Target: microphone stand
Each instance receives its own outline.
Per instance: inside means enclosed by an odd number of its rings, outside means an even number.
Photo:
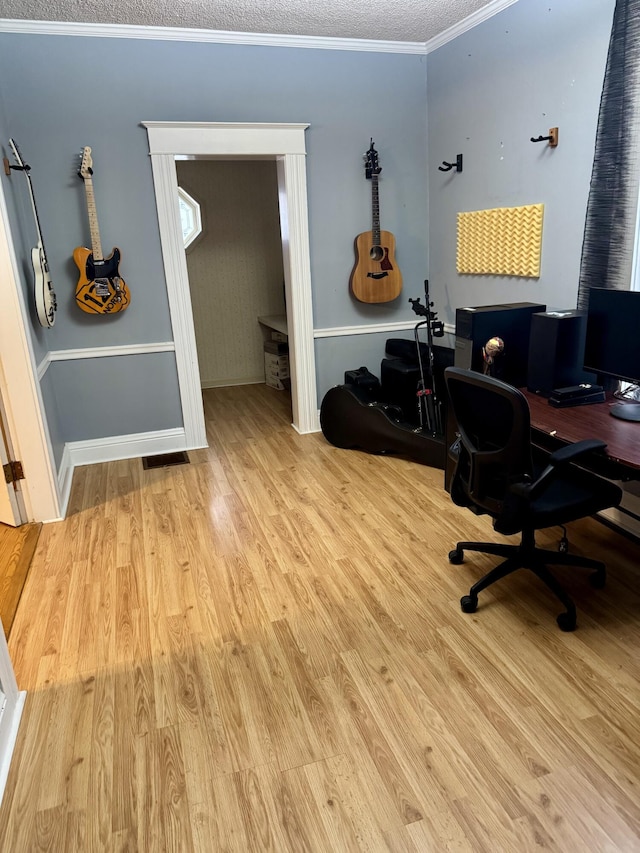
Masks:
[[[437,313],[432,310],[433,303],[429,297],[429,282],[425,279],[425,305],[421,305],[420,298],[409,300],[415,314],[426,318],[415,325],[414,334],[420,375],[420,379],[417,394],[420,431],[426,431],[434,435],[443,433],[442,412],[442,405],[436,396],[434,374],[433,337],[444,337],[444,322],[437,320]],[[428,362],[426,369],[429,381],[426,381],[425,368],[423,361],[419,336],[419,330],[424,327],[427,331],[427,346]]]

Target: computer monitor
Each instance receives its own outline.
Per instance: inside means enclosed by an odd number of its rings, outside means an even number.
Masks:
[[[640,292],[634,291],[597,288],[590,288],[584,362],[584,368],[603,377],[610,377],[640,385]],[[640,403],[622,402],[611,407],[610,412],[613,416],[629,421],[640,421]]]

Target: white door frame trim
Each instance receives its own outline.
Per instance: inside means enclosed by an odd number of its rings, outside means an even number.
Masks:
[[[290,353],[293,427],[301,434],[318,431],[318,416],[311,290],[306,175],[305,124],[178,122],[145,121],[141,124],[147,129],[155,190],[161,241],[176,354],[176,360],[187,447],[206,447],[206,438],[188,274],[178,207],[176,156],[234,159],[275,159],[277,163],[278,185]]]
[[[3,396],[13,448],[22,462],[26,478],[22,484],[22,494],[28,521],[52,521],[60,518],[60,505],[54,461],[31,341],[27,332],[27,324],[31,322],[22,291],[3,187],[0,184],[0,299],[2,303],[0,314],[0,357],[4,381]]]
[[[27,518],[21,491],[14,487],[13,483],[5,484],[3,478],[0,482],[0,522],[15,527],[20,526]],[[18,458],[14,451],[9,430],[7,424],[8,420],[4,403],[4,384],[2,374],[2,365],[0,361],[0,467]]]
[[[0,623],[0,683],[4,697],[4,703],[0,711],[0,802],[2,802],[21,718],[26,698],[26,691],[19,691],[8,650],[1,621]]]

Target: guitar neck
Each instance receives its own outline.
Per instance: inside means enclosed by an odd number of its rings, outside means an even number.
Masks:
[[[24,172],[27,182],[30,200],[34,217],[39,246],[44,250],[44,245],[36,203],[30,171],[30,167],[24,163],[22,156],[14,139],[10,137],[9,142],[17,162],[17,168]]]
[[[27,179],[30,199],[35,222],[39,245],[44,252],[44,242],[42,236],[39,219],[31,177],[29,172],[25,172]]]
[[[371,178],[372,194],[372,241],[375,246],[380,245],[380,211],[378,185],[378,175],[374,174]]]
[[[94,261],[103,261],[103,257],[99,230],[93,185],[91,177],[87,176],[84,180],[86,200],[90,231],[92,251]]]

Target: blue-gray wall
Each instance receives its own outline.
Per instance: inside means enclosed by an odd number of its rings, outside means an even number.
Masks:
[[[454,323],[456,307],[534,300],[558,309],[576,307],[580,258],[600,96],[615,0],[521,0],[428,56],[430,274],[435,300],[443,319]],[[457,212],[545,203],[540,279],[466,275],[456,273],[456,216]],[[530,143],[530,136],[547,135],[550,127],[559,127],[559,146],[553,150],[545,143]],[[438,172],[440,162],[454,158],[462,152],[464,165],[462,174]]]
[[[28,332],[32,343],[32,348],[36,365],[48,351],[46,332],[38,323],[36,313],[33,286],[33,269],[31,263],[31,250],[37,243],[37,234],[33,215],[29,199],[27,182],[22,173],[13,170],[10,177],[3,176],[4,180],[3,189],[10,221],[11,235],[18,264],[19,285],[23,295],[29,318]],[[45,375],[40,385],[42,404],[45,410],[47,424],[56,466],[60,465],[64,449],[64,443],[56,400],[51,390],[51,376]],[[7,116],[2,89],[0,92],[0,149],[3,157],[7,157],[12,165],[17,165],[8,141],[12,134]],[[20,145],[20,140],[15,137],[22,155],[29,165],[29,161]]]
[[[142,120],[307,122],[307,165],[314,324],[317,329],[413,319],[407,297],[420,296],[427,276],[440,318],[453,323],[457,306],[535,299],[558,309],[575,305],[580,254],[598,108],[614,0],[522,0],[425,57],[417,55],[59,36],[0,34],[0,64],[5,136],[15,135],[31,165],[60,312],[53,330],[31,329],[37,356],[56,350],[160,342],[172,339],[147,143]],[[181,426],[175,363],[172,354],[52,363],[43,380],[43,392],[57,461],[67,441]],[[456,215],[459,211],[543,202],[545,204],[541,279],[459,276],[455,271]],[[76,174],[79,152],[85,144],[93,148],[97,205],[104,250],[118,244],[122,252],[121,272],[132,290],[132,306],[121,315],[101,319],[82,314],[72,301],[78,274],[70,253],[88,240],[83,188]],[[402,296],[393,303],[371,306],[355,302],[348,293],[355,234],[370,228],[370,184],[364,178],[362,155],[373,136],[384,168],[380,179],[381,225],[397,235],[397,259],[405,280]],[[319,399],[351,367],[379,368],[386,333],[317,339],[316,348]],[[27,259],[30,246],[28,207],[14,176],[7,194],[18,249]],[[528,140],[557,124],[561,143],[555,150]],[[466,163],[462,175],[438,172],[438,164],[462,152]],[[127,375],[121,384],[112,366],[119,361]]]
[[[405,298],[384,306],[365,306],[352,300],[348,292],[355,234],[371,227],[370,183],[365,180],[362,156],[373,136],[384,169],[380,181],[382,227],[398,235],[397,258],[407,282],[423,279],[427,266],[426,111],[426,57],[416,55],[58,36],[0,35],[0,79],[7,81],[4,91],[8,127],[30,160],[59,309],[56,322],[40,351],[160,342],[172,339],[146,132],[139,124],[144,120],[198,121],[307,122],[307,164],[314,318],[316,327],[341,326],[411,317]],[[106,381],[103,359],[51,363],[44,379],[50,386],[46,404],[57,397],[61,438],[65,441],[112,436],[115,420],[121,434],[180,426],[175,360],[165,355],[126,358],[126,391],[115,381]],[[88,232],[82,182],[76,175],[81,148],[92,146],[97,207],[104,252],[116,244],[122,251],[121,272],[132,292],[131,306],[124,313],[107,318],[84,315],[73,303],[77,271],[70,257],[75,246],[87,244]],[[350,342],[335,340],[334,351]],[[32,330],[38,342],[44,333]]]
[[[31,336],[33,344],[34,356],[38,362],[48,350],[45,332],[37,321],[33,288],[33,271],[31,261],[31,249],[37,245],[37,235],[34,218],[29,198],[28,183],[22,172],[11,169],[11,174],[8,178],[2,171],[3,188],[11,229],[11,234],[18,263],[18,272],[20,276],[20,282],[30,319]],[[14,136],[25,162],[29,165],[29,160],[21,146],[19,138],[12,132],[5,101],[6,87],[0,87],[0,155],[8,159],[11,165],[17,165],[15,157],[9,143],[9,137]]]

